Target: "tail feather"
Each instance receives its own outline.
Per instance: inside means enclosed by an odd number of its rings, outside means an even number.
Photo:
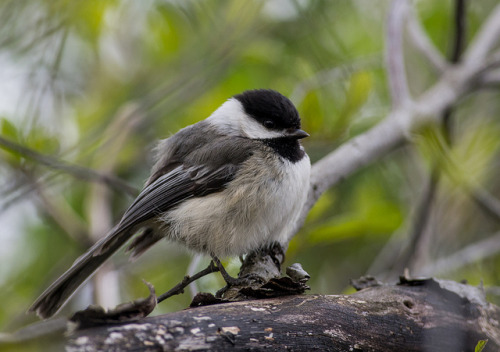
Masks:
[[[109,234],[99,241],[85,253],[77,259],[71,267],[50,286],[42,293],[29,309],[29,312],[35,312],[43,319],[47,318],[55,314],[84,282],[88,280],[102,264],[130,238],[134,232],[129,229],[122,229],[116,226]]]

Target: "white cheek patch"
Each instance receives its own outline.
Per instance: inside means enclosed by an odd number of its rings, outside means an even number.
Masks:
[[[248,137],[252,139],[265,139],[283,137],[282,133],[265,128],[264,126],[254,119],[250,117],[244,117],[240,122],[241,127],[243,135]]]
[[[217,126],[224,133],[234,136],[244,136],[253,139],[264,139],[282,137],[282,133],[275,131],[269,130],[253,118],[248,116],[244,111],[242,104],[238,100],[231,98],[217,109],[207,120]]]

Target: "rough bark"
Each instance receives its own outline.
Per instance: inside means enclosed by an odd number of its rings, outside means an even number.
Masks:
[[[352,295],[304,295],[212,305],[190,309],[160,316],[146,318],[127,324],[97,327],[73,332],[67,340],[66,349],[70,351],[111,351],[132,350],[151,351],[174,350],[200,350],[221,351],[230,350],[311,351],[315,350],[328,351],[473,351],[479,340],[489,340],[484,351],[500,351],[500,308],[486,301],[481,290],[470,286],[449,281],[429,280],[404,280],[398,285],[380,285],[368,287]]]

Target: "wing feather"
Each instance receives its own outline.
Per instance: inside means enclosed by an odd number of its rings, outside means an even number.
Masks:
[[[233,179],[239,167],[232,164],[227,164],[212,170],[209,166],[190,166],[192,167],[179,166],[158,178],[144,189],[125,213],[119,225],[121,227],[131,227],[155,217],[179,204],[181,202],[190,198],[203,196],[223,190],[227,184]]]

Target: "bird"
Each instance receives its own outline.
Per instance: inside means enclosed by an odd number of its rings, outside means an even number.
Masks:
[[[104,236],[74,262],[72,266],[47,288],[36,300],[29,309],[43,319],[50,317],[57,313],[76,291],[110,256],[127,243],[131,258],[136,258],[161,239],[180,243],[193,252],[209,255],[217,264],[227,282],[231,278],[221,267],[219,258],[243,255],[251,251],[276,243],[285,243],[299,217],[307,196],[310,174],[310,160],[300,140],[310,135],[301,128],[301,119],[295,106],[287,97],[272,89],[253,89],[234,95],[226,101],[207,118],[184,128],[158,143],[155,150],[156,160],[143,189],[125,212],[120,221]]]

